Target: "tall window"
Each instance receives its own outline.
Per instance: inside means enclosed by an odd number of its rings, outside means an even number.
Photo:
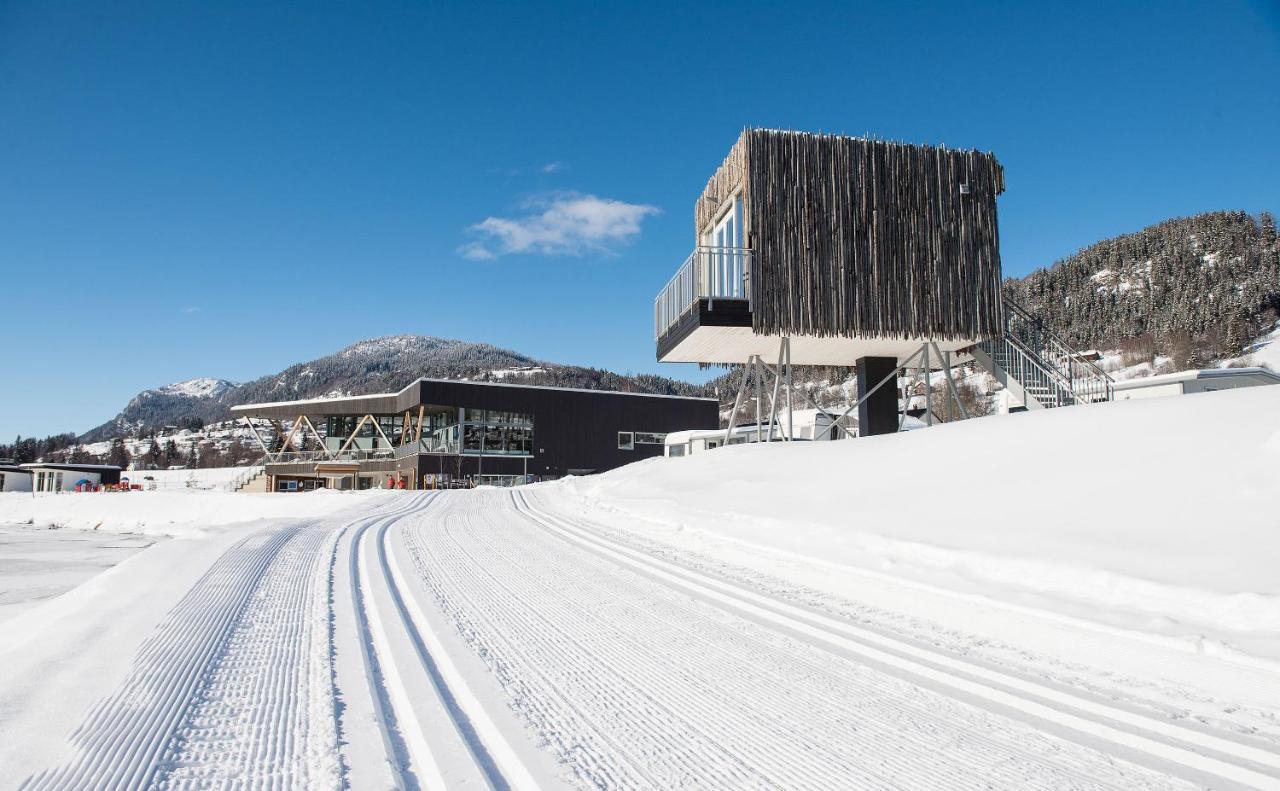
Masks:
[[[635,444],[634,432],[618,432],[618,448],[622,450],[634,450]]]
[[[732,298],[745,298],[744,282],[745,264],[743,229],[743,209],[741,199],[739,195],[703,237],[703,244],[710,248],[708,266],[708,282],[712,296]]]

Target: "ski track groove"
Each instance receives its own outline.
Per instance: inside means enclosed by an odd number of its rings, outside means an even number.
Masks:
[[[158,626],[156,632],[144,642],[129,674],[116,692],[95,705],[71,739],[82,751],[77,760],[29,778],[22,787],[32,789],[119,789],[154,786],[164,768],[175,733],[198,700],[202,687],[208,683],[210,671],[225,656],[230,638],[264,575],[284,546],[301,529],[295,524],[248,536],[229,549],[200,579]]]
[[[357,520],[343,532],[351,533],[347,548],[352,607],[368,692],[374,705],[374,711],[384,748],[386,760],[397,788],[418,788],[418,782],[410,767],[409,749],[404,740],[388,690],[383,664],[388,660],[384,657],[380,660],[372,625],[368,586],[361,569],[361,557],[364,534],[375,524],[386,517],[413,511],[423,498],[415,498],[409,506],[391,513]],[[339,544],[335,549],[335,554],[341,550]]]
[[[662,710],[670,718],[680,718],[678,711],[695,703],[692,699],[678,700],[679,706],[665,704],[645,692],[645,688],[655,688],[655,682],[661,680],[654,677],[649,669],[638,663],[619,662],[616,654],[612,657],[615,668],[630,672],[618,673],[618,683],[636,687],[636,694],[641,695],[652,705]],[[539,601],[541,605],[537,609],[544,612],[556,607],[530,585],[524,585],[518,590],[513,589],[510,584],[503,585],[489,567],[462,549],[462,553],[473,565],[477,573],[488,575],[496,584],[504,588],[513,598],[527,602]],[[783,775],[793,781],[797,778],[805,778],[812,783],[818,779],[813,766],[795,763],[794,755],[772,755],[773,760],[765,763],[771,767],[777,767],[773,772],[788,772]],[[786,737],[785,731],[781,731],[766,719],[761,722],[770,723],[764,726],[768,733],[760,735],[771,737],[762,739],[750,749],[741,750],[742,754],[760,754],[768,760],[770,750],[765,746],[772,743],[773,739]],[[686,725],[696,734],[708,742],[715,749],[732,755],[721,745],[727,729],[719,728],[719,737],[707,733],[686,720]],[[566,635],[563,617],[546,619],[553,629],[559,630],[576,649],[585,654],[591,652],[592,648]],[[601,633],[608,632],[609,623],[615,618],[602,618],[586,610],[575,613],[582,622],[593,622]],[[781,779],[770,776],[757,761],[755,766],[748,766],[758,779],[768,780],[770,785],[781,785]],[[640,653],[646,653],[643,645],[624,635],[614,635],[618,642],[628,644],[630,648]],[[698,679],[683,671],[675,671],[697,686],[705,683],[705,679]],[[739,714],[726,719],[740,727],[746,724]],[[444,532],[461,547],[449,528],[445,527]],[[879,783],[890,784],[886,777],[878,777]],[[683,739],[665,746],[670,750]],[[503,558],[510,571],[516,567]],[[513,580],[513,576],[504,575],[502,579]],[[743,760],[744,766],[753,763]],[[645,683],[637,684],[637,679]]]
[[[526,712],[526,718],[550,743],[564,742],[563,730],[580,730],[589,718],[575,711],[562,724],[546,718],[557,715],[533,708],[527,683],[494,657],[506,656],[529,667],[554,668],[560,673],[559,685],[576,686],[574,700],[593,702],[605,711],[663,705],[637,688],[637,682],[657,691],[679,679],[692,690],[712,691],[715,698],[735,700],[735,712],[716,712],[723,717],[719,722],[701,723],[717,736],[683,733],[665,743],[645,743],[654,734],[631,734],[630,753],[639,753],[652,770],[678,759],[658,783],[646,776],[647,784],[667,786],[683,781],[690,784],[723,783],[796,786],[803,779],[809,786],[849,787],[849,781],[857,775],[868,788],[892,786],[886,776],[870,773],[865,765],[854,768],[854,762],[884,761],[884,756],[874,751],[890,748],[891,742],[876,743],[872,752],[852,756],[843,745],[823,744],[804,746],[782,755],[773,742],[786,741],[789,734],[773,727],[767,708],[741,714],[736,708],[752,709],[749,687],[708,687],[715,668],[705,665],[699,675],[688,667],[674,667],[651,654],[648,669],[626,655],[643,656],[651,650],[617,631],[618,616],[625,615],[633,622],[637,613],[611,610],[608,618],[599,618],[600,601],[616,593],[582,581],[592,574],[574,574],[565,568],[536,568],[536,574],[527,570],[529,560],[565,556],[563,540],[550,538],[555,548],[518,546],[506,556],[478,558],[466,551],[456,529],[438,524],[450,520],[449,508],[439,518],[416,530],[412,528],[403,531],[421,573],[462,634],[489,663],[505,686],[513,692],[514,705]],[[991,772],[1000,769],[1008,786],[1025,787],[1039,762],[1026,755],[1012,767],[1007,767],[1012,741],[997,745],[978,769],[970,769],[972,785],[985,785]],[[1089,777],[1058,764],[1044,784],[1062,788],[1064,780],[1075,778],[1069,787],[1106,785],[1101,776],[1132,781],[1151,780],[1135,767],[1126,778],[1102,756],[1107,772]],[[476,530],[466,511],[454,518],[469,529],[468,538],[511,541],[510,529]],[[673,709],[693,710],[702,702],[695,693],[673,708],[651,708],[649,714],[668,715],[667,730],[685,725]],[[743,754],[771,756],[768,767],[785,767],[785,782],[740,761]],[[609,781],[597,775],[594,767],[579,767],[575,753],[560,748],[561,755],[588,784],[607,785]],[[593,628],[579,631],[607,635],[591,646],[573,637],[573,623],[593,623]],[[748,744],[735,744],[734,756],[719,742],[732,734],[750,734],[763,730]],[[928,778],[935,785],[954,785],[956,765],[952,763],[945,772]],[[583,664],[583,658],[611,660],[590,665],[585,680],[574,677],[573,666]],[[789,708],[788,722],[804,722],[812,713],[812,697],[808,709]],[[592,588],[586,605],[573,609],[566,604],[583,595],[583,587]],[[545,634],[527,625],[556,617]],[[689,759],[687,745],[701,743],[703,752]],[[540,661],[523,657],[543,643]],[[911,776],[910,766],[894,765],[895,774]],[[424,542],[414,536],[429,530],[434,541]],[[595,568],[597,579],[611,567],[607,562]],[[1062,749],[1059,741],[1047,738],[1048,750]],[[592,674],[617,674],[606,684]],[[973,733],[965,734],[965,749],[972,751]],[[696,619],[706,619],[706,612],[685,611]],[[838,714],[832,714],[824,725],[841,722]],[[546,670],[533,675],[547,684]],[[729,721],[737,724],[734,728],[715,730]],[[612,564],[615,589],[618,582],[616,564]],[[619,656],[617,644],[630,643]],[[683,639],[688,642],[692,633],[684,628]],[[504,599],[492,588],[506,589]],[[519,612],[522,607],[531,607],[532,613]],[[589,687],[593,684],[607,686],[604,690]],[[715,755],[728,755],[717,763]],[[939,749],[936,737],[931,749]],[[518,643],[524,651],[513,650]]]
[[[322,523],[290,521],[243,537],[214,561],[143,643],[119,688],[94,705],[69,739],[78,754],[65,764],[31,775],[19,786],[25,789],[64,789],[189,788],[240,786],[263,788],[334,787],[341,783],[342,769],[337,740],[337,691],[334,685],[329,572],[341,530]]]
[[[475,782],[497,791],[538,787],[516,745],[539,746],[560,761],[559,782],[590,788],[1017,788],[1021,789],[1180,788],[1189,781],[1226,787],[1211,770],[1240,755],[1239,778],[1269,778],[1280,762],[1255,739],[1223,737],[1221,730],[1162,720],[1136,700],[1117,701],[994,664],[794,602],[766,585],[683,563],[592,520],[520,491],[421,492],[373,506],[354,518],[273,523],[233,544],[199,577],[142,644],[118,689],[97,702],[71,736],[74,758],[26,778],[21,789],[349,788],[352,756],[376,762],[377,740],[347,756],[352,728],[373,726],[344,717],[345,701],[368,695],[392,785],[406,790]],[[482,701],[453,660],[459,652],[473,654],[502,692]],[[486,703],[509,707],[525,728],[510,733],[492,719]],[[1035,713],[1056,696],[1066,707],[1062,726]],[[1144,743],[1160,746],[1154,768],[1129,759]],[[449,649],[438,631],[443,626],[462,640]],[[972,691],[984,682],[998,694]]]
[[[1182,752],[1184,764],[1177,758],[1156,758],[1157,762],[1166,761],[1173,766],[1183,766],[1195,783],[1208,782],[1217,786],[1280,787],[1280,778],[1273,775],[1279,756],[1258,746],[1254,740],[1231,739],[1218,733],[1208,733],[1199,727],[1191,727],[1140,714],[1137,709],[1124,706],[1116,708],[1116,720],[1094,712],[1082,717],[1080,711],[1072,709],[1072,716],[1093,721],[1126,737],[1132,735],[1142,739],[1152,740],[1157,730],[1172,731],[1170,745]],[[654,558],[643,550],[629,547],[624,543],[597,535],[601,531],[586,527],[570,518],[550,515],[529,505],[523,493],[515,492],[512,498],[517,498],[530,513],[541,514],[543,520],[550,519],[560,522],[559,526],[547,524],[553,531],[566,533],[575,539],[566,542],[599,547],[606,553],[622,553],[632,565],[641,568],[647,566],[657,569],[657,573],[684,579],[694,585],[715,586],[714,590],[732,599],[735,593],[725,593],[723,589],[744,589],[751,591],[742,595],[743,601],[748,601],[747,596],[774,602],[774,614],[786,616],[778,609],[805,610],[792,603],[754,590],[738,582],[727,582],[714,576],[685,567],[671,561]],[[972,665],[975,673],[986,672],[990,677],[992,668],[937,650],[930,646],[917,646],[916,651],[936,654],[952,664]],[[1202,754],[1224,768],[1216,771],[1227,771],[1242,779],[1234,781],[1215,776],[1214,769],[1198,766]],[[1259,760],[1266,763],[1252,763],[1249,759],[1222,753],[1223,748],[1240,750],[1242,755],[1259,755]],[[1145,716],[1150,732],[1139,725],[1127,725],[1135,719],[1135,715]],[[1075,693],[1079,699],[1097,707],[1097,700],[1086,694]],[[840,620],[820,613],[805,614],[811,618],[833,621]],[[1032,688],[1029,700],[1047,702]],[[1058,685],[1044,685],[1046,690],[1060,693],[1064,688]],[[867,647],[873,650],[887,650],[877,643],[868,643]],[[956,678],[968,678],[963,671],[943,671],[954,673]],[[908,661],[923,662],[927,668],[929,662],[908,656]],[[862,642],[842,633],[838,633],[841,638]],[[1206,746],[1197,745],[1197,740],[1210,741]],[[673,572],[663,566],[675,566],[679,571]],[[1035,680],[1025,674],[1019,681]],[[1143,754],[1143,747],[1134,747],[1136,753]],[[852,629],[864,629],[856,624],[849,624]],[[1164,744],[1156,735],[1153,741]],[[674,588],[682,587],[678,583],[671,583]],[[639,554],[643,559],[634,558]]]
[[[734,642],[755,652],[752,661],[721,651],[715,663],[703,663],[704,678],[724,677],[721,682],[731,693],[725,697],[763,718],[780,711],[790,712],[790,722],[799,723],[816,738],[848,728],[847,738],[866,741],[867,734],[858,735],[853,724],[837,712],[824,712],[834,695],[869,701],[884,693],[846,662],[832,663],[827,655],[812,655],[812,648],[765,631],[750,623],[702,623],[700,632],[680,625],[684,619],[706,619],[706,605],[701,608],[672,608],[665,620],[652,610],[638,610],[635,617],[662,623],[685,636],[690,644],[700,644],[715,652],[720,647],[716,641]],[[989,776],[986,767],[1001,765],[1001,756],[1021,754],[1027,763],[1049,767],[1060,775],[1070,775],[1085,783],[1105,786],[1115,781],[1113,776],[1086,773],[1071,766],[1055,765],[1009,741],[987,736],[990,723],[971,721],[964,737],[965,741],[983,745],[989,761],[980,775]],[[901,772],[922,749],[953,756],[959,766],[965,764],[964,757],[945,745],[929,744],[895,730],[896,738],[880,738],[872,753],[854,751],[855,741],[829,747],[842,753],[840,760],[857,762],[901,753],[894,765]],[[911,720],[895,716],[889,727],[904,727],[913,723],[932,722],[938,731],[954,725],[955,721],[942,718],[916,700],[906,697],[893,700],[891,708],[877,714],[886,723],[892,716],[910,712]],[[781,673],[789,668],[802,668],[810,674],[806,680],[825,682],[825,689],[813,689],[798,684],[783,692],[769,684],[776,676],[758,670],[760,665]],[[1023,784],[1031,781],[1029,775],[1021,774],[1004,779]],[[558,544],[561,539],[544,535],[539,537]],[[876,777],[877,783],[892,784],[888,778]],[[720,672],[733,667],[733,673]],[[1062,777],[1054,777],[1055,786]]]

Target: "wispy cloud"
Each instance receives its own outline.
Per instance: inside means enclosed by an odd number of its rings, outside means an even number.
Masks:
[[[558,161],[554,161],[541,166],[541,171],[546,174],[549,174],[561,171],[565,169],[565,163]]]
[[[197,306],[187,306],[182,309],[183,314],[195,314],[201,312],[201,308]]]
[[[482,238],[457,248],[460,255],[473,260],[487,260],[508,254],[536,254],[553,256],[580,255],[586,252],[612,252],[615,247],[630,241],[640,233],[642,220],[660,212],[657,207],[576,193],[555,193],[533,197],[522,204],[528,214],[514,218],[489,217],[467,229]]]

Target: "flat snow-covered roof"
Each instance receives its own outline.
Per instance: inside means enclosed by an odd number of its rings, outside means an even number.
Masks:
[[[91,464],[47,463],[39,462],[22,464],[21,467],[27,470],[44,469],[49,469],[79,471],[119,471],[123,468],[115,465]]]
[[[1201,379],[1228,378],[1243,376],[1259,376],[1280,383],[1280,375],[1268,369],[1259,367],[1243,367],[1245,368],[1196,369],[1152,376],[1118,381],[1114,383],[1114,390],[1126,390]]]

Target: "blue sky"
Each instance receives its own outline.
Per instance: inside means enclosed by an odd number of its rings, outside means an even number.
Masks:
[[[379,334],[417,333],[489,342],[553,361],[700,378],[696,369],[653,362],[651,299],[693,246],[692,202],[743,126],[789,127],[993,150],[1006,167],[1008,188],[999,205],[1005,274],[1023,274],[1097,240],[1167,218],[1215,209],[1280,210],[1280,11],[1274,3],[866,4],[522,4],[12,3],[0,0],[0,270],[7,330],[0,363],[0,437],[84,430],[110,417],[138,390],[201,375],[247,380]]]

